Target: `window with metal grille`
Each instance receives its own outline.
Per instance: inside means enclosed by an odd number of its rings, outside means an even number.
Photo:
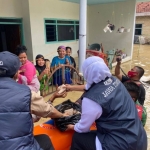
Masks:
[[[45,19],[45,27],[46,41],[47,43],[52,42],[69,41],[75,40],[79,39],[79,21],[73,20],[60,20],[54,19],[56,20],[52,19]]]

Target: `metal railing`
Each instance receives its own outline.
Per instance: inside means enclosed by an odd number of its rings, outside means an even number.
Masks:
[[[70,80],[73,82],[70,84],[76,85],[74,84],[82,85],[84,84],[84,80],[83,76],[79,74],[79,72],[71,65],[61,64],[58,66],[53,68],[48,77],[45,81],[44,87],[43,90],[40,91],[42,96],[44,96],[44,97],[50,94],[51,94],[57,90],[58,86],[56,83],[55,86],[53,82],[54,80],[54,74],[57,75],[59,74],[57,73],[59,69],[59,72],[61,75],[62,84],[66,84],[65,71],[67,68],[70,72],[70,74],[73,73],[72,76],[72,78]]]

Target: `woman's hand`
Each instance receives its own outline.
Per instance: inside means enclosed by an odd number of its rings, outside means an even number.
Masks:
[[[68,113],[63,113],[62,117],[68,117],[69,116]]]
[[[42,73],[38,76],[38,80],[41,81],[44,75],[45,75],[49,76],[50,72],[51,71],[47,68],[45,69],[44,69]]]
[[[70,124],[66,126],[68,127],[67,128],[66,131],[70,130],[74,130],[74,125]]]
[[[21,70],[18,70],[18,74],[26,72],[25,71],[25,69]]]
[[[68,84],[64,85],[66,86],[66,91],[73,91],[74,89],[74,87],[72,85]]]
[[[50,70],[46,68],[42,73],[44,75],[48,75],[50,71]]]
[[[47,68],[46,67],[45,72],[48,76],[49,72],[49,69]]]
[[[66,90],[69,91],[84,91],[85,89],[85,85],[72,85],[66,84]]]

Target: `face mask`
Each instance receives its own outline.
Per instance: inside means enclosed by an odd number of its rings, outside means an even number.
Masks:
[[[135,77],[137,74],[137,72],[131,71],[128,72],[128,77],[131,78]]]

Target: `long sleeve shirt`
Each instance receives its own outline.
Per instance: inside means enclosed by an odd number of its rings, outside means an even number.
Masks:
[[[36,70],[34,66],[31,62],[27,60],[25,64],[22,66],[21,66],[19,70],[24,71],[22,72],[18,75],[18,83],[26,85],[33,91],[38,92],[40,88],[40,84],[36,74]]]
[[[41,96],[37,93],[33,91],[30,93],[32,94],[31,97],[31,113],[37,116],[43,117],[45,118],[49,116],[51,112],[52,114],[54,107],[50,104],[45,102],[42,96]]]
[[[77,124],[75,124],[74,129],[76,132],[81,133],[85,133],[90,131],[90,128],[91,126],[95,121],[96,120],[101,116],[102,112],[102,107],[97,103],[87,98],[83,98],[82,103],[82,111],[81,118]],[[102,150],[101,142],[99,140],[97,136],[96,137],[95,141],[96,145],[96,150]]]

